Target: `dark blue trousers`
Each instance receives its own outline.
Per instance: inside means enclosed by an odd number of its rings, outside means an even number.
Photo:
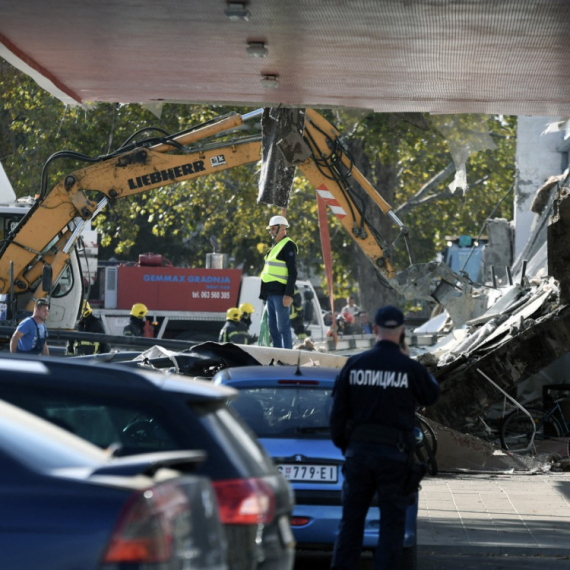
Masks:
[[[343,512],[337,539],[335,543],[331,567],[335,569],[357,570],[362,547],[365,518],[375,492],[378,492],[379,504],[381,515],[378,546],[374,556],[374,570],[399,570],[405,534],[406,510],[413,501],[413,495],[402,493],[402,486],[408,472],[407,454],[398,452],[396,448],[378,444],[352,442],[345,452],[344,477],[342,496]]]

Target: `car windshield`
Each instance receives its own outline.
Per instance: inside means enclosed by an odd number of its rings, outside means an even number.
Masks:
[[[332,403],[332,389],[293,387],[264,387],[258,388],[239,389],[239,396],[232,404],[234,408],[242,417],[258,437],[269,438],[273,437],[314,438],[330,439],[329,424],[329,416]]]

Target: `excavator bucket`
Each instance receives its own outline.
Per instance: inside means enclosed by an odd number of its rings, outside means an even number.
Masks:
[[[295,160],[288,160],[279,146],[287,145],[286,140],[292,135],[299,135],[303,132],[304,118],[305,114],[303,109],[279,108],[265,108],[261,120],[262,130],[262,159],[258,193],[258,203],[265,203],[283,208],[287,208],[295,174]]]

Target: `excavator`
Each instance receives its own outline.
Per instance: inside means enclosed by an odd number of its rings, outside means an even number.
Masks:
[[[455,274],[445,263],[412,264],[402,271],[396,272],[390,260],[391,246],[367,220],[364,209],[353,188],[355,182],[394,223],[408,246],[409,231],[387,203],[354,164],[338,130],[317,111],[308,108],[302,112],[300,128],[287,131],[275,141],[269,137],[264,141],[262,135],[240,136],[239,130],[245,122],[259,119],[269,110],[260,109],[246,114],[230,113],[175,134],[138,140],[133,136],[117,150],[105,156],[94,158],[66,151],[53,154],[44,168],[40,193],[21,221],[5,231],[0,247],[0,293],[9,296],[9,315],[14,323],[20,315],[33,308],[34,299],[51,295],[59,284],[58,302],[49,320],[74,323],[80,308],[82,294],[70,269],[77,244],[85,224],[99,213],[109,202],[261,160],[269,144],[271,153],[279,152],[278,159],[284,161],[283,169],[296,167],[303,173],[374,266],[381,278],[407,299],[425,299],[446,306],[472,292],[472,284],[466,276]],[[86,167],[67,174],[48,190],[47,165],[60,158],[73,158],[90,162]]]

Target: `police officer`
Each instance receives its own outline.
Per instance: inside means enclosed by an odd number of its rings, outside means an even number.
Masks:
[[[247,344],[247,335],[240,324],[240,318],[241,314],[239,309],[236,306],[227,310],[226,315],[227,315],[227,319],[219,335],[219,342],[231,342],[237,344]]]
[[[340,372],[335,385],[330,421],[333,443],[343,451],[345,458],[342,496],[343,512],[332,560],[332,568],[358,568],[362,543],[365,518],[375,492],[378,492],[381,515],[378,547],[375,554],[374,570],[399,569],[403,546],[407,506],[413,503],[415,489],[410,490],[406,485],[412,472],[414,444],[415,410],[418,405],[429,405],[435,402],[439,394],[439,385],[422,365],[408,356],[409,350],[404,342],[400,345],[404,330],[404,316],[396,306],[386,306],[376,311],[373,328],[377,341],[372,349],[351,357]]]
[[[297,246],[287,235],[288,222],[286,218],[278,215],[271,218],[267,227],[274,243],[272,249],[266,254],[264,266],[261,276],[261,282],[260,298],[266,302],[269,329],[273,346],[279,348],[292,348],[292,338],[290,320],[290,308],[292,303],[297,275],[296,257],[298,250]]]
[[[105,334],[104,326],[101,320],[92,313],[92,309],[87,301],[83,301],[81,317],[77,324],[76,329],[80,332],[87,332],[92,333]],[[109,344],[90,340],[80,340],[78,341],[70,341],[68,344],[68,353],[78,355],[88,355],[106,353],[110,352],[111,348]]]
[[[148,308],[143,303],[137,303],[132,306],[129,323],[123,328],[123,335],[130,336],[143,337],[145,330],[146,316],[148,312]]]

